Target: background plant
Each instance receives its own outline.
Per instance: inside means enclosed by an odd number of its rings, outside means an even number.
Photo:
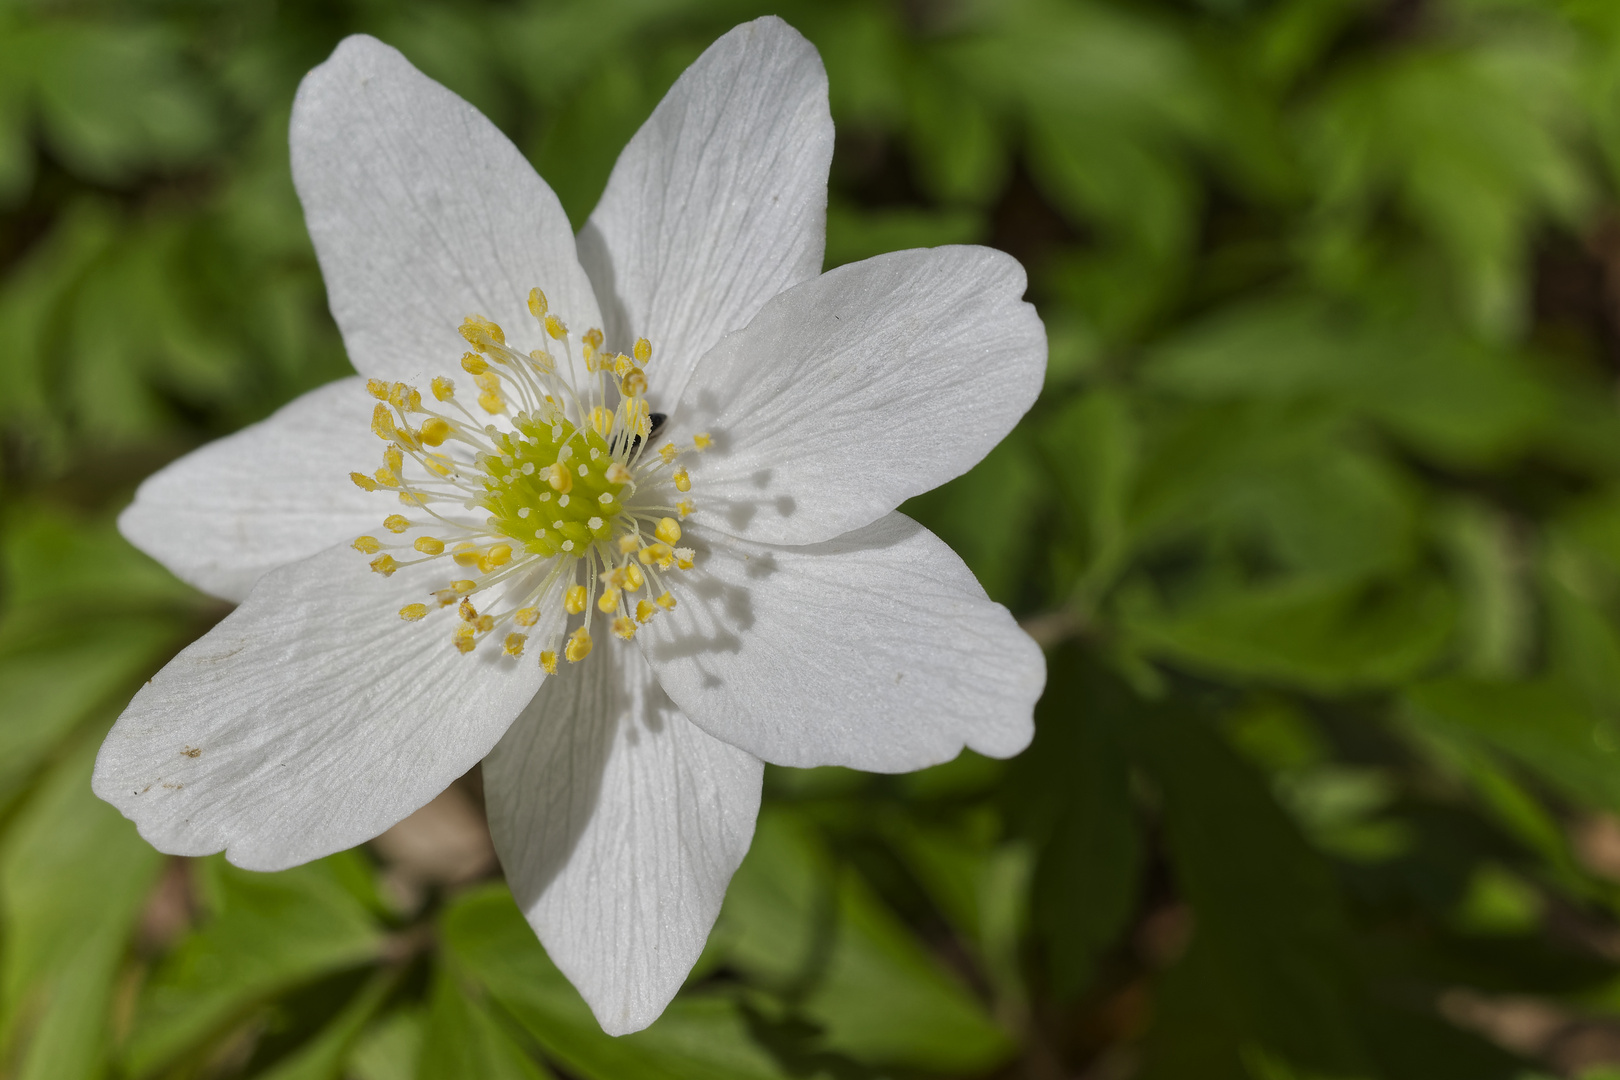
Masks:
[[[1602,0],[787,0],[375,2],[0,0],[0,986],[0,1076],[23,1078],[704,1078],[979,1076],[1239,1080],[1620,1076],[1620,7]],[[1037,409],[976,471],[910,506],[1048,646],[1052,672],[1034,748],[1011,764],[967,757],[911,777],[772,769],[759,833],[691,986],[647,1033],[610,1041],[543,955],[492,874],[471,775],[414,825],[367,847],[274,876],[157,855],[87,785],[99,737],[140,682],[223,612],[122,543],[111,522],[142,475],[347,370],[288,176],[285,126],[296,81],[348,31],[375,33],[491,116],[537,164],[577,223],[593,205],[617,152],[683,67],[730,25],[772,11],[802,29],[827,61],[837,127],[827,265],[920,244],[991,243],[1023,259],[1052,340],[1050,379]]]

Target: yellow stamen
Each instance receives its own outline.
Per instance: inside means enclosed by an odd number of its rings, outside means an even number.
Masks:
[[[441,402],[449,400],[454,397],[454,382],[448,378],[441,376],[432,378],[430,386],[434,397]]]
[[[420,439],[423,444],[430,446],[439,446],[452,434],[452,427],[445,419],[434,417],[423,422],[420,434]]]
[[[517,657],[521,656],[527,639],[526,635],[515,633],[510,633],[505,637],[503,652],[507,655]]]
[[[583,612],[588,602],[588,594],[584,585],[573,585],[566,591],[564,609],[570,614],[578,614]]]
[[[680,540],[682,533],[681,527],[674,518],[664,517],[659,522],[655,530],[655,535],[664,543],[672,545]]]
[[[612,627],[613,633],[625,640],[633,639],[636,629],[636,625],[633,620],[626,616],[620,615],[613,620]]]
[[[571,663],[579,662],[590,654],[592,647],[592,639],[587,630],[582,625],[569,637],[565,652],[566,659]]]
[[[436,556],[443,552],[445,546],[442,541],[432,537],[425,536],[417,539],[414,543],[415,550],[424,554]]]
[[[408,530],[411,524],[409,520],[401,515],[395,514],[387,516],[383,523],[385,528],[394,533],[402,533]]]
[[[387,577],[398,569],[398,563],[391,555],[383,554],[372,560],[369,565],[373,571]]]
[[[375,554],[381,550],[382,545],[376,538],[368,535],[364,535],[355,539],[351,545],[356,550],[365,554]]]
[[[540,665],[543,671],[548,675],[552,675],[556,674],[557,668],[557,657],[555,651],[547,650],[540,653]]]
[[[677,468],[672,475],[672,478],[677,490],[683,493],[689,492],[691,488],[691,484],[688,472],[685,468]]]
[[[413,603],[399,609],[399,615],[402,620],[412,622],[419,621],[427,615],[428,609],[425,604]]]
[[[634,345],[634,356],[637,362],[643,365],[647,364],[650,360],[652,355],[652,348],[650,342],[645,338],[639,338]]]
[[[677,601],[670,592],[666,591],[656,599],[656,603],[666,610],[674,610],[677,605]]]

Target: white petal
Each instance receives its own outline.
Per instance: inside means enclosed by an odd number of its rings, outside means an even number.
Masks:
[[[999,758],[1022,751],[1032,736],[1032,709],[1046,681],[1043,655],[1002,606],[988,600],[969,570],[941,540],[897,512],[833,541],[807,546],[771,547],[720,536],[691,538],[699,551],[696,569],[672,579],[678,608],[654,618],[637,636],[665,691],[698,727],[771,763],[798,767],[840,765],[881,772],[909,771],[952,759],[963,746]]]
[[[647,371],[655,409],[674,402],[694,363],[727,331],[743,327],[771,296],[820,272],[825,240],[826,186],[834,139],[825,71],[813,46],[779,18],[767,17],[739,26],[718,40],[682,75],[619,157],[601,200],[579,238],[579,249],[607,318],[610,346],[627,351],[637,335],[651,339],[655,356]]]
[[[265,572],[380,528],[382,518],[395,511],[381,494],[362,492],[349,478],[349,471],[371,472],[381,461],[382,445],[369,428],[373,404],[360,378],[337,381],[301,396],[265,420],[194,451],[146,479],[118,521],[122,534],[191,585],[227,600],[241,601]]]
[[[501,324],[511,344],[525,351],[547,344],[525,304],[531,286],[546,291],[553,311],[578,333],[601,323],[594,295],[575,254],[571,227],[555,195],[511,143],[472,106],[419,72],[397,51],[367,36],[344,39],[328,61],[311,71],[299,87],[291,122],[292,171],[327,287],[330,304],[355,367],[364,375],[417,382],[432,374],[451,373],[467,346],[456,330],[466,314],[477,312]]]
[[[699,362],[667,433],[679,445],[689,446],[692,433],[711,431],[716,445],[690,462],[699,522],[742,537],[768,543],[801,544],[825,540],[878,519],[904,501],[963,473],[984,457],[1032,405],[1043,381],[1046,357],[1045,331],[1032,306],[1021,300],[1026,278],[1016,259],[983,247],[947,247],[893,253],[835,269],[770,301],[746,328],[729,336]]]
[[[662,693],[637,649],[612,641],[549,680],[484,764],[491,832],[515,897],[552,958],[588,1001],[605,1031],[617,1035],[641,1029],[656,1019],[684,981],[703,948],[730,879],[748,849],[759,807],[763,769],[759,759],[711,737],[691,724]]]
[[[457,609],[434,610],[424,622],[406,623],[396,613],[404,604],[425,601],[446,575],[441,563],[407,568],[386,579],[368,570],[366,557],[346,548],[335,548],[265,575],[242,605],[143,686],[114,726],[98,756],[93,790],[133,820],[149,843],[171,854],[203,855],[224,849],[235,864],[258,871],[285,868],[368,840],[423,805],[485,755],[531,698],[543,677],[534,658],[498,659],[486,645],[464,657],[450,644]]]

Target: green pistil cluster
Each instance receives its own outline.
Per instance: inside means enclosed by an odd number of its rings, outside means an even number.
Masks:
[[[611,539],[622,504],[618,497],[625,484],[609,479],[609,470],[628,476],[604,437],[592,429],[579,429],[559,416],[550,424],[525,413],[514,418],[516,433],[497,432],[490,436],[498,452],[479,454],[478,461],[484,472],[485,506],[492,514],[492,527],[521,544],[529,553],[547,558],[560,554],[582,555],[590,543]]]

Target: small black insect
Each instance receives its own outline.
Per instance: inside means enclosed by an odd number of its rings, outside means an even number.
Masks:
[[[667,420],[667,414],[660,412],[651,412],[648,417],[650,424],[648,439],[650,441],[655,440],[661,433],[664,424]],[[639,435],[632,438],[629,451],[629,456],[634,457],[642,443],[642,439]]]

